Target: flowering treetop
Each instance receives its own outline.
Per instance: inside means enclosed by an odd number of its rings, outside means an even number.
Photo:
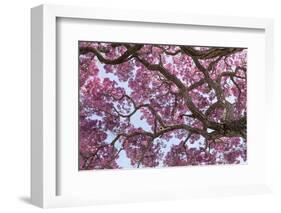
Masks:
[[[124,168],[118,161],[121,152],[125,153],[132,167],[148,167],[240,163],[246,161],[246,105],[247,49],[239,48],[199,47],[168,45],[154,45],[115,43],[79,42],[80,94],[80,169],[117,168]],[[138,127],[132,120],[137,113],[146,123],[147,128]],[[110,78],[102,74],[102,70],[115,78]],[[177,144],[171,144],[171,140],[178,140]]]

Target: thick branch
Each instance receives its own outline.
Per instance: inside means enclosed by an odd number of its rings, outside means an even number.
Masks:
[[[224,97],[223,92],[219,84],[211,79],[211,78],[207,69],[203,67],[196,56],[192,55],[191,56],[196,66],[203,74],[205,78],[205,80],[211,88],[213,88],[215,92],[218,99],[218,100],[223,101]],[[183,51],[187,54],[189,54],[189,52],[188,48],[184,47],[182,47]],[[217,62],[217,60],[214,61]],[[213,66],[212,64],[211,67]]]
[[[149,70],[155,71],[159,71],[167,80],[171,81],[181,90],[186,90],[186,86],[175,76],[172,74],[165,68],[160,64],[151,64],[146,60],[145,59],[140,57],[137,54],[135,57]]]
[[[209,59],[221,56],[226,56],[243,50],[243,48],[211,48],[208,50],[203,51],[195,50],[194,48],[186,46],[181,46],[185,53],[192,57],[196,57],[198,59]]]
[[[130,56],[131,56],[143,47],[143,45],[138,44],[128,48],[121,56],[115,59],[107,59],[97,50],[93,47],[89,46],[85,47],[80,47],[80,54],[86,54],[91,52],[92,53],[95,55],[96,55],[100,62],[107,64],[113,65],[115,64],[119,64],[127,61]]]
[[[166,79],[174,83],[178,88],[180,90],[180,94],[184,99],[187,106],[197,119],[198,118],[201,122],[206,123],[206,121],[205,117],[203,113],[199,111],[192,101],[191,97],[189,96],[187,91],[188,91],[187,87],[175,76],[172,74],[165,68],[162,65],[158,64],[150,64],[149,62],[142,58],[136,55],[135,57],[144,65],[147,69],[155,71],[159,71]]]

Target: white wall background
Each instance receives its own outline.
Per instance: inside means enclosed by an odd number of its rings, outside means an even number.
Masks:
[[[274,18],[275,22],[275,89],[274,94],[276,98],[275,107],[275,122],[280,118],[280,112],[276,109],[281,109],[280,101],[281,97],[280,89],[281,73],[280,51],[281,47],[281,17],[279,1],[267,0],[256,1],[252,0],[235,0],[231,1],[219,0],[182,0],[161,0],[157,1],[147,0],[129,1],[119,0],[82,0],[78,1],[70,0],[43,1],[35,0],[3,0],[0,9],[1,22],[0,43],[1,64],[0,87],[1,100],[0,107],[0,161],[1,165],[0,184],[0,212],[36,212],[41,210],[29,204],[29,197],[30,159],[29,155],[30,143],[30,109],[30,11],[31,7],[44,3],[69,4],[75,5],[92,6],[160,11],[183,12],[194,14],[210,14],[236,16],[265,17]],[[178,211],[185,212],[242,212],[281,212],[281,168],[280,164],[281,138],[276,138],[274,142],[275,166],[275,193],[271,195],[248,196],[219,198],[206,198],[181,201],[159,202],[153,203],[123,204],[104,206],[85,207],[66,209],[71,212],[81,211],[86,212],[141,212],[146,211],[153,212],[174,212]],[[65,209],[46,210],[59,213]]]

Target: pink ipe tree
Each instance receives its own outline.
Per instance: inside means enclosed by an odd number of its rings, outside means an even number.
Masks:
[[[172,45],[87,42],[79,41],[79,137],[79,170],[130,168],[161,167],[199,165],[242,164],[247,162],[246,129],[247,109],[247,52],[247,48],[199,47]]]

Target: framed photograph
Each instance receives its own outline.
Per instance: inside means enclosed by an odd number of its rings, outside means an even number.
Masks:
[[[273,22],[269,19],[205,16],[200,15],[153,13],[145,11],[123,11],[111,10],[106,12],[99,8],[91,8],[42,5],[31,10],[32,18],[32,100],[31,195],[32,203],[41,207],[52,207],[124,202],[137,202],[147,200],[181,199],[190,197],[236,195],[271,192],[271,179],[272,175],[270,153],[273,100],[270,93],[271,85],[270,80],[273,76]]]

